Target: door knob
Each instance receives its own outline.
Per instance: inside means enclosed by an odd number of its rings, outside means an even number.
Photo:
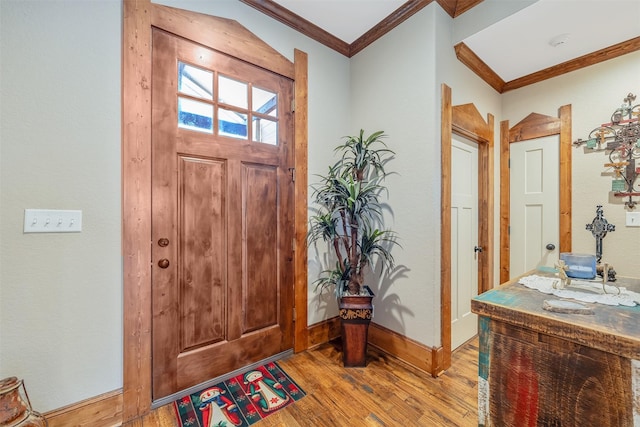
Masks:
[[[166,269],[170,264],[169,260],[165,258],[158,260],[158,266],[163,269]]]
[[[550,243],[546,245],[546,249],[550,251],[553,251],[555,249],[555,245],[551,243]]]
[[[483,248],[479,246],[475,246],[474,248],[474,252],[482,252],[483,250]]]

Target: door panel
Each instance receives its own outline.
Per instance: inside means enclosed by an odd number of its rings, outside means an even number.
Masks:
[[[276,229],[270,225],[277,223],[278,210],[276,189],[278,180],[276,168],[258,165],[243,165],[243,215],[244,221],[242,241],[246,243],[243,249],[245,262],[243,266],[243,288],[246,296],[243,301],[243,333],[249,332],[276,325],[278,321],[278,274],[277,265],[272,265],[271,261],[277,257],[277,247],[272,244],[277,238]]]
[[[478,149],[477,144],[454,135],[452,139],[452,167],[453,171],[451,185],[452,190],[451,199],[451,227],[452,231],[451,254],[451,327],[452,349],[456,348],[477,334],[477,316],[471,312],[471,299],[478,295],[478,264],[477,255],[474,249],[478,243]]]
[[[511,167],[510,172],[510,205],[511,219],[510,246],[511,250],[510,275],[515,277],[540,266],[553,266],[559,258],[559,145],[557,136],[549,136],[510,144]],[[552,250],[546,249],[547,244],[551,244],[556,248]]]
[[[293,156],[288,146],[292,140],[292,84],[290,80],[161,31],[153,30],[152,128],[152,344],[153,400],[158,399],[290,349],[293,343],[292,196],[293,186],[289,171]]]
[[[183,283],[179,297],[181,309],[181,351],[192,349],[202,345],[218,342],[224,339],[225,294],[223,285],[226,274],[223,255],[225,246],[224,231],[225,218],[224,211],[223,184],[226,173],[223,162],[213,160],[178,157],[178,181],[178,209],[180,221],[179,233],[180,243],[178,283]]]

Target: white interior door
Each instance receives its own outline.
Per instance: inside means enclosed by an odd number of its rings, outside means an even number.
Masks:
[[[559,137],[555,135],[510,144],[510,276],[515,277],[540,266],[553,266],[559,257]]]
[[[476,249],[478,242],[478,151],[477,144],[453,134],[452,143],[451,218],[451,312],[452,325],[451,329],[452,349],[455,349],[477,334],[477,316],[471,312],[471,301],[478,293],[478,266]]]

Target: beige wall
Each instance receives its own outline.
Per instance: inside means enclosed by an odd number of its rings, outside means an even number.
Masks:
[[[512,126],[533,112],[557,117],[559,107],[566,104],[572,104],[572,140],[587,139],[590,132],[601,124],[608,122],[614,110],[620,106],[628,93],[640,94],[640,51],[527,87],[503,94],[503,116]],[[588,150],[583,147],[572,149],[572,252],[595,254],[595,238],[584,228],[595,218],[597,205],[603,205],[604,215],[608,222],[616,226],[616,230],[607,234],[603,242],[603,260],[612,264],[620,276],[639,277],[638,257],[640,253],[640,227],[625,227],[625,213],[630,210],[623,205],[626,200],[611,196],[611,177],[604,166],[609,160],[605,153]],[[640,97],[635,102],[640,103]]]
[[[121,5],[118,1],[69,2],[1,0],[0,5],[0,311],[0,377],[17,376],[24,379],[30,399],[36,410],[45,411],[119,388],[122,384],[122,298],[120,172],[120,62]],[[82,233],[58,234],[22,234],[24,208],[79,209],[83,211]]]
[[[352,77],[353,129],[384,130],[389,135],[388,144],[397,153],[392,168],[399,173],[388,178],[390,197],[389,203],[393,210],[390,225],[399,234],[402,247],[394,249],[394,256],[402,274],[394,280],[383,280],[373,286],[376,296],[375,322],[428,346],[440,346],[440,185],[441,169],[440,134],[441,84],[445,83],[452,88],[454,104],[474,103],[484,117],[488,113],[500,117],[500,96],[456,59],[452,46],[453,21],[436,3],[432,3],[386,36],[352,58]]]
[[[0,5],[0,355],[0,377],[15,375],[25,380],[34,408],[44,412],[122,387],[122,315],[120,97],[121,3],[117,0],[73,1],[1,0]],[[375,321],[427,345],[439,345],[439,311],[440,83],[452,86],[454,104],[474,102],[483,115],[490,113],[516,121],[532,110],[552,115],[561,104],[574,103],[574,134],[583,135],[603,120],[626,93],[638,89],[639,53],[500,97],[457,61],[452,50],[452,21],[435,2],[351,60],[307,38],[235,0],[199,1],[163,0],[167,4],[236,20],[291,59],[295,47],[309,54],[309,175],[324,172],[341,137],[362,128],[385,130],[399,158],[393,163],[399,174],[389,180],[394,214],[392,221],[403,241],[396,260],[408,270],[390,287],[379,285]],[[574,248],[588,250],[593,240],[582,226],[592,218],[596,191],[587,191],[606,179],[598,176],[600,158],[575,151]],[[35,235],[22,233],[24,208],[83,209],[83,232],[70,235]],[[633,262],[627,254],[637,250],[638,234],[634,229],[626,239],[619,217],[623,207],[606,205],[605,214],[619,229],[605,240],[605,254],[615,247],[620,255],[615,268],[633,274]],[[309,324],[335,316],[333,301],[321,299],[309,289]],[[316,254],[310,251],[309,281],[318,270]]]

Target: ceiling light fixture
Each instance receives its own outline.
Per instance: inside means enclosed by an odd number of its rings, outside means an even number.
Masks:
[[[568,41],[570,34],[568,33],[564,33],[554,37],[549,41],[549,45],[553,47],[557,47],[562,45],[566,43]]]

